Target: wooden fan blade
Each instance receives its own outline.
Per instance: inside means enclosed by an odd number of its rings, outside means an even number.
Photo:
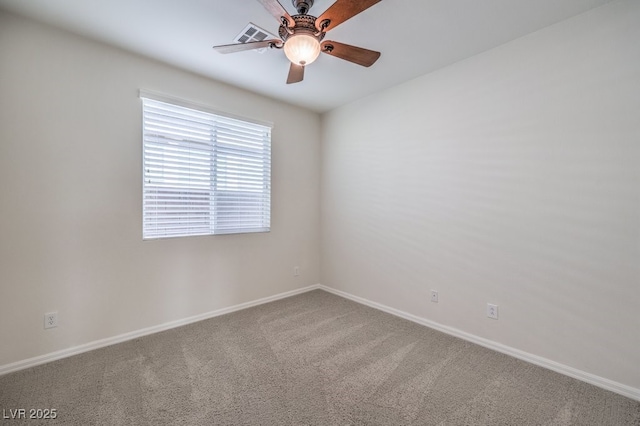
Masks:
[[[326,41],[321,44],[322,52],[360,65],[365,67],[369,67],[375,63],[382,53],[370,50],[345,44],[333,41]]]
[[[279,2],[278,0],[258,0],[278,21],[282,25],[282,18],[286,19],[288,23],[288,27],[292,27],[295,26],[295,22],[293,19]]]
[[[271,47],[271,45],[277,45],[282,44],[282,40],[276,39],[268,40],[253,42],[214,46],[213,48],[217,51],[224,54],[238,52],[248,50],[263,48]]]
[[[338,0],[316,19],[316,26],[318,30],[326,32],[336,27],[349,19],[381,1],[382,0]]]
[[[291,84],[300,82],[303,80],[304,76],[304,71],[305,67],[304,66],[291,63],[287,81],[287,84]]]

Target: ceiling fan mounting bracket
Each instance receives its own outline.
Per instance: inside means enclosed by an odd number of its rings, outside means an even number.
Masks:
[[[314,0],[292,0],[292,3],[294,7],[295,7],[299,14],[303,15],[308,13],[309,9],[313,6],[314,2]]]
[[[329,19],[324,19],[320,24],[320,31],[324,32],[325,29],[328,28],[331,22]]]
[[[284,16],[283,15],[280,19],[281,26],[287,27],[287,28],[289,27],[289,23],[288,19]]]

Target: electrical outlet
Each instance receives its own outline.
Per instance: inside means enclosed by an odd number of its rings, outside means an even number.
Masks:
[[[293,275],[295,276],[299,276],[300,274],[299,268],[298,266],[294,266],[293,269]]]
[[[498,305],[487,303],[487,317],[497,320],[498,318]]]
[[[436,303],[438,303],[438,291],[432,290],[431,291],[431,302]]]
[[[57,312],[51,312],[53,313],[48,313],[44,315],[44,328],[47,329],[57,327],[58,321]]]

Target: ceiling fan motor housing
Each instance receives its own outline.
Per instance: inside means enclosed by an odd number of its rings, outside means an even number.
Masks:
[[[284,26],[279,26],[279,35],[283,41],[284,41],[293,36],[303,34],[316,38],[320,42],[326,34],[318,31],[315,25],[316,17],[305,14],[300,14],[291,16],[295,22],[295,26],[292,28],[288,28]]]

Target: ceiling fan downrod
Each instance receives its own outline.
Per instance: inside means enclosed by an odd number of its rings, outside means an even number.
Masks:
[[[293,5],[296,9],[298,13],[302,15],[307,14],[310,9],[313,5],[314,4],[314,0],[292,0]]]

